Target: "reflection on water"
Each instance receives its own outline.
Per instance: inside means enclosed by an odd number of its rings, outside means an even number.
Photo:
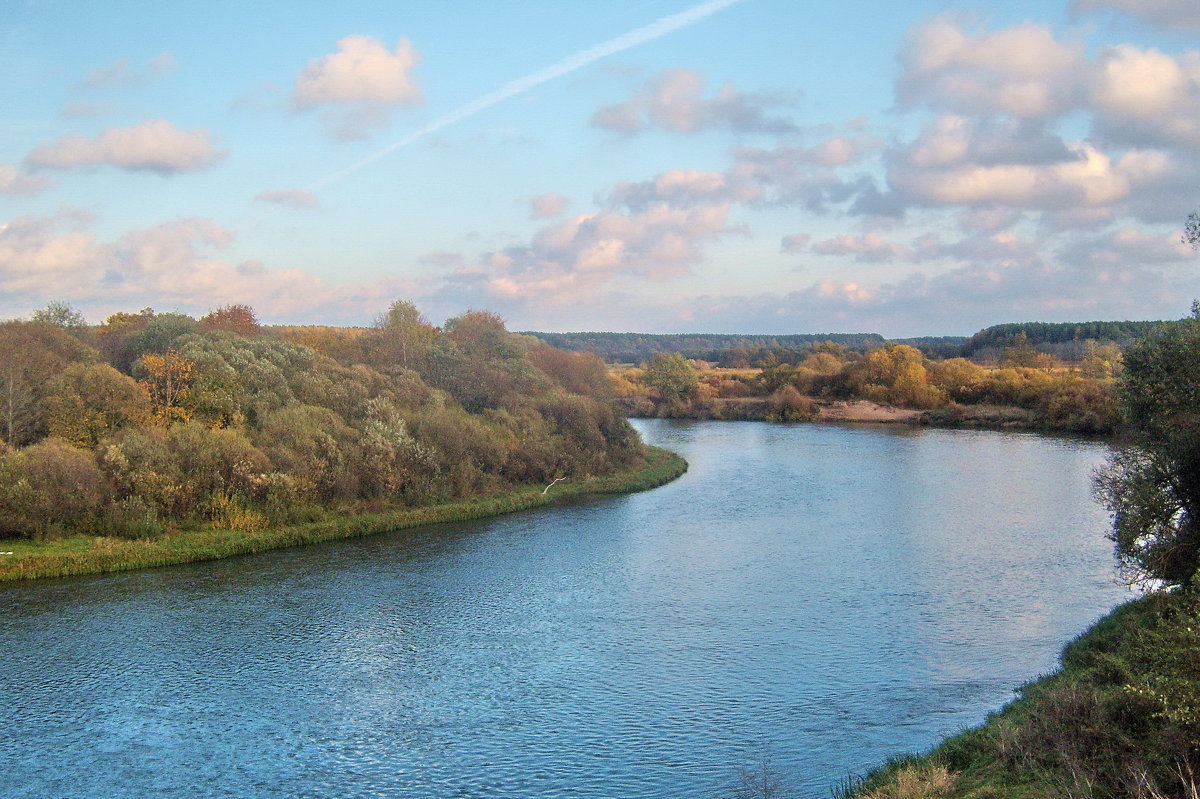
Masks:
[[[805,796],[827,796],[829,786],[898,752],[926,747],[1009,699],[1013,688],[1051,667],[1063,642],[1125,596],[1114,584],[1103,514],[1089,499],[1089,474],[1106,452],[1100,444],[1018,434],[655,421],[638,423],[647,439],[682,452],[692,464],[686,477],[654,491],[504,517],[218,562],[120,575],[0,587],[0,752],[0,795],[17,797],[164,796],[299,797],[713,797],[729,784],[734,768],[765,748]]]

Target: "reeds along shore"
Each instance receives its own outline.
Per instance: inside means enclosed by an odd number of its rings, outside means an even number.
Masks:
[[[420,507],[408,507],[373,513],[338,515],[307,523],[250,531],[204,528],[174,533],[152,539],[132,540],[123,538],[78,536],[42,543],[11,541],[2,551],[12,551],[12,555],[0,555],[0,582],[103,573],[218,559],[331,540],[358,537],[437,523],[463,521],[525,510],[583,496],[628,493],[655,488],[684,474],[688,463],[673,452],[649,446],[643,462],[611,475],[559,482],[547,491],[543,485],[521,487],[496,494]]]

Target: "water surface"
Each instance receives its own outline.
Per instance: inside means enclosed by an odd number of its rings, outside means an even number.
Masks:
[[[692,465],[686,476],[653,492],[217,562],[114,575],[0,587],[0,795],[8,797],[638,797],[717,797],[730,785],[736,767],[767,753],[801,796],[828,796],[830,786],[899,752],[925,748],[1009,700],[1015,687],[1052,667],[1062,644],[1127,595],[1115,585],[1103,514],[1089,499],[1089,474],[1107,451],[1101,444],[1025,434],[724,423],[649,421],[638,425],[648,440],[680,451]]]

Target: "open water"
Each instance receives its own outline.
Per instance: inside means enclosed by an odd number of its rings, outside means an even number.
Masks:
[[[1020,684],[1052,668],[1062,645],[1127,595],[1115,582],[1104,514],[1090,499],[1089,477],[1107,452],[1103,444],[1025,434],[750,423],[639,421],[647,440],[680,451],[692,464],[684,478],[653,491],[506,516],[216,562],[97,577],[0,586],[0,797],[157,797],[569,797],[646,799],[727,796],[738,768],[768,759],[798,797],[826,797],[831,787],[897,753],[923,749],[1006,703]]]

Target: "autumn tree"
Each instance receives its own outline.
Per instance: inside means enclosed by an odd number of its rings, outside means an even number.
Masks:
[[[60,438],[78,446],[92,448],[115,430],[128,426],[141,426],[148,422],[152,414],[151,400],[145,386],[103,363],[77,363],[70,366],[47,384],[43,404],[50,435]]]
[[[304,405],[295,405],[275,412],[264,419],[255,441],[277,469],[312,484],[322,500],[351,499],[357,495],[359,481],[356,473],[354,455],[358,446],[359,434],[348,426],[338,415],[329,409]]]
[[[263,331],[254,311],[250,306],[243,304],[224,305],[199,319],[198,328],[203,331],[221,330],[247,337],[259,336]]]
[[[540,341],[533,341],[528,352],[528,357],[533,364],[563,388],[573,393],[586,395],[601,399],[612,399],[615,395],[615,388],[607,366],[600,357],[592,353],[574,353],[554,348]]]
[[[343,364],[361,363],[367,360],[364,350],[364,340],[374,336],[374,332],[356,328],[344,328],[315,325],[309,326],[272,327],[272,334],[291,343],[311,349],[315,352],[333,359]]]
[[[508,333],[503,318],[496,313],[476,310],[471,310],[460,316],[447,320],[444,327],[445,334],[469,355],[486,357],[503,358],[519,357],[520,352],[512,338]]]
[[[77,532],[85,529],[100,516],[106,496],[105,481],[91,454],[54,439],[45,441],[8,454],[0,465],[0,532],[39,537],[58,532]]]
[[[57,326],[36,322],[11,321],[0,324],[0,429],[6,442],[13,446],[31,443],[46,432],[41,402],[46,383],[73,362],[96,360],[96,352]]]
[[[372,363],[379,365],[398,365],[409,369],[434,341],[437,333],[411,301],[397,300],[390,305],[388,310],[376,319],[373,332],[364,337],[364,344]]]
[[[1102,380],[1118,376],[1122,367],[1122,356],[1120,348],[1115,344],[1111,343],[1099,344],[1093,339],[1089,339],[1084,342],[1083,349],[1083,357],[1080,363],[1080,372],[1087,378]]]
[[[140,359],[137,365],[137,371],[144,376],[142,381],[149,393],[155,418],[161,423],[168,426],[177,421],[186,421],[191,417],[193,409],[191,390],[195,374],[195,363],[169,348],[163,355],[147,354]]]
[[[930,408],[945,404],[946,394],[930,383],[924,355],[916,348],[906,345],[889,345],[870,352],[850,369],[849,377],[856,394],[876,402],[915,408]]]
[[[248,496],[252,494],[260,477],[269,470],[270,464],[262,452],[250,442],[242,432],[229,429],[213,429],[192,421],[173,425],[164,432],[173,467],[181,477],[173,493],[177,511],[181,514],[194,514],[215,499]]]
[[[783,422],[809,421],[817,417],[819,409],[816,403],[810,398],[801,394],[796,388],[790,385],[786,385],[771,394],[768,400],[772,419]]]
[[[118,312],[109,316],[103,325],[99,326],[94,333],[97,345],[106,361],[122,372],[129,373],[136,358],[129,346],[131,341],[150,324],[155,315],[153,310],[147,306],[137,313]]]
[[[1001,361],[1003,365],[1013,367],[1023,367],[1043,369],[1050,369],[1055,365],[1052,357],[1037,350],[1029,340],[1027,334],[1023,332],[1016,335],[1010,345],[1003,350]]]

